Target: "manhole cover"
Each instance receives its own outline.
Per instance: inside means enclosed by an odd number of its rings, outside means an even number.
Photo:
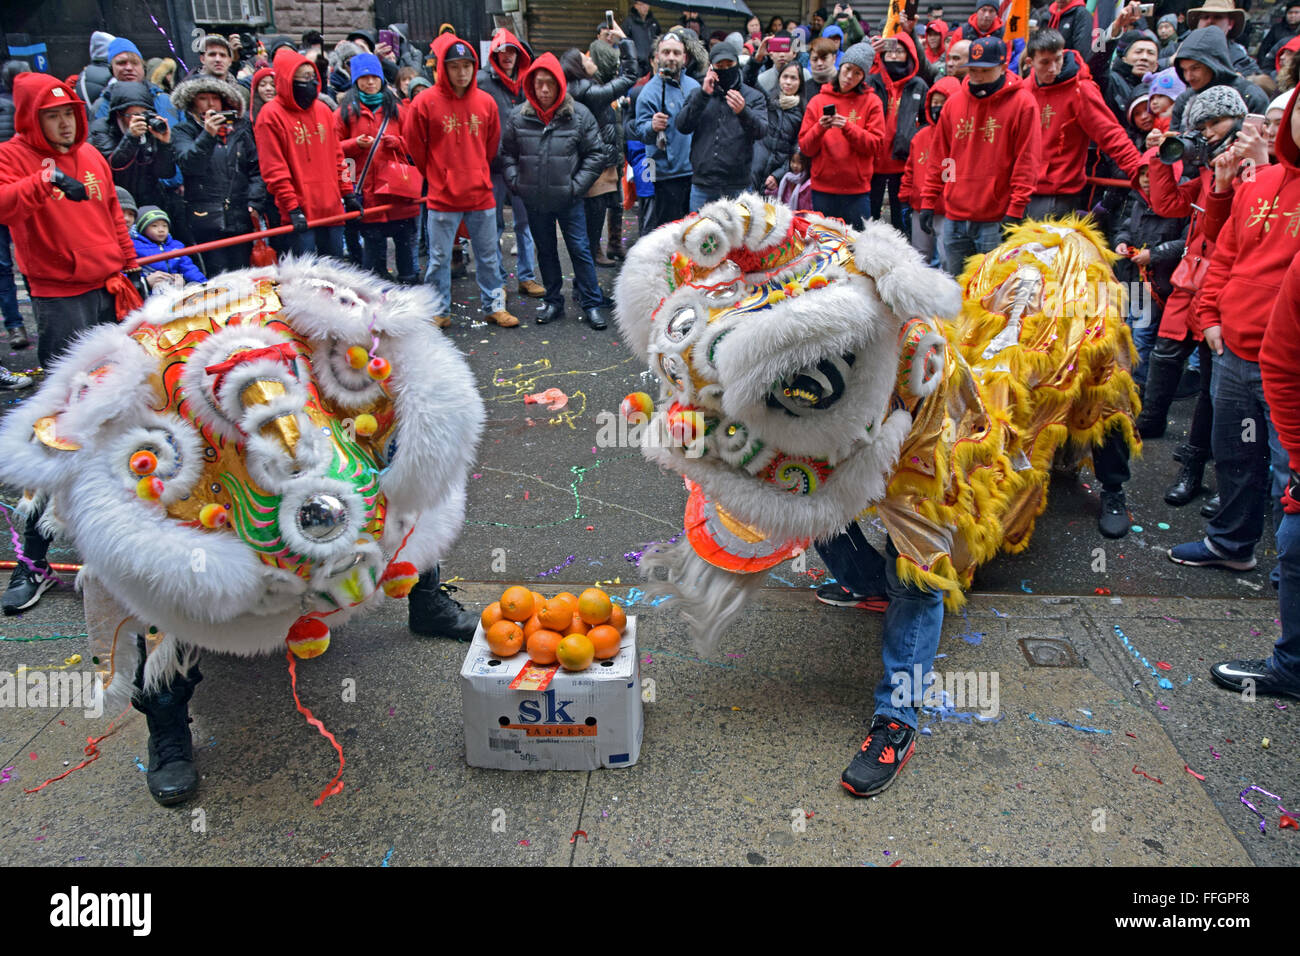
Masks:
[[[1040,638],[1019,638],[1018,643],[1026,659],[1031,666],[1042,667],[1079,667],[1083,666],[1071,644],[1064,638]]]

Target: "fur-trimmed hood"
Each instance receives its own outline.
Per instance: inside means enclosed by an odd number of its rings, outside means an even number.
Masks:
[[[227,81],[204,74],[197,74],[179,83],[171,95],[171,101],[180,113],[187,114],[195,98],[201,93],[215,93],[221,97],[225,109],[238,111],[241,117],[246,113],[248,93],[239,83]]]

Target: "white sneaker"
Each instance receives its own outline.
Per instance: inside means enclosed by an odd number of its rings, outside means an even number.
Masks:
[[[0,390],[19,390],[27,388],[33,384],[33,380],[29,376],[13,372],[0,365]]]

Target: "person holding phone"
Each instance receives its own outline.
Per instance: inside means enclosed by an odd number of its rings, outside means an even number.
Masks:
[[[252,127],[245,115],[243,96],[235,84],[201,74],[182,81],[173,92],[172,101],[184,117],[173,130],[173,143],[185,183],[184,208],[189,231],[197,243],[253,232],[252,213],[265,208],[267,196],[258,163],[258,155]],[[210,250],[202,255],[203,271],[209,276],[249,266],[251,246],[245,244]]]
[[[657,37],[653,49],[655,73],[642,88],[637,98],[632,127],[635,137],[646,146],[648,174],[655,190],[646,215],[644,232],[684,217],[690,210],[690,193],[693,171],[691,160],[693,135],[679,131],[675,122],[692,94],[701,87],[685,71],[687,49],[676,33],[671,32]]]
[[[739,51],[727,40],[716,45],[710,54],[711,67],[700,87],[691,93],[675,121],[678,132],[692,134],[691,156],[692,178],[690,210],[697,210],[706,203],[723,197],[736,195],[749,189],[754,145],[766,136],[768,128],[766,97],[758,90],[743,83],[739,64]]]
[[[863,221],[871,217],[870,193],[876,155],[884,141],[885,129],[883,110],[879,99],[865,82],[875,56],[870,43],[860,43],[843,52],[837,76],[808,104],[798,139],[800,151],[810,158],[813,208],[822,214],[840,218],[855,228],[860,228]]]

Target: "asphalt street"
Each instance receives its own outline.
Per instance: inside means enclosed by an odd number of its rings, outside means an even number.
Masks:
[[[318,712],[349,750],[349,788],[316,811],[309,800],[334,771],[333,752],[292,710],[281,660],[237,661],[209,655],[194,710],[212,838],[194,840],[182,815],[153,806],[136,763],[144,753],[144,723],[132,713],[102,761],[33,796],[21,793],[80,758],[85,728],[66,713],[0,711],[0,760],[13,778],[0,786],[0,863],[389,863],[519,862],[568,865],[634,863],[1012,863],[1188,865],[1300,863],[1300,834],[1276,829],[1276,811],[1263,834],[1238,793],[1255,784],[1300,805],[1297,711],[1262,698],[1250,706],[1209,682],[1208,664],[1229,656],[1263,656],[1277,633],[1277,606],[1267,575],[1275,560],[1271,529],[1259,545],[1257,570],[1242,574],[1175,566],[1164,549],[1204,533],[1198,505],[1171,509],[1160,499],[1179,468],[1169,457],[1186,427],[1192,400],[1176,402],[1169,437],[1147,443],[1127,488],[1133,527],[1126,538],[1109,542],[1095,529],[1100,492],[1090,473],[1056,478],[1029,550],[980,569],[969,610],[944,622],[943,665],[1002,674],[1002,717],[993,724],[935,716],[898,788],[872,801],[853,801],[836,784],[870,717],[870,687],[880,678],[879,617],[820,606],[810,591],[827,578],[816,560],[801,574],[778,566],[715,660],[698,658],[668,605],[650,607],[641,599],[636,559],[645,546],[680,532],[685,496],[680,478],[647,464],[636,449],[602,444],[599,425],[631,390],[657,391],[649,373],[621,342],[614,324],[598,333],[579,321],[576,305],[556,324],[534,325],[534,300],[508,296],[522,326],[505,330],[482,322],[473,276],[453,283],[454,323],[447,331],[474,369],[489,417],[470,483],[466,528],[442,567],[468,605],[480,608],[507,584],[525,582],[548,593],[599,582],[640,618],[642,673],[660,682],[659,702],[648,705],[642,761],[628,770],[515,774],[465,768],[456,677],[465,648],[443,642],[411,642],[399,605],[344,629],[330,653],[301,670]],[[77,642],[34,639],[84,632],[78,596],[59,588],[30,613],[0,625],[0,670],[65,662]],[[359,710],[331,702],[327,688],[350,674],[372,690]],[[1031,649],[1044,639],[1068,649],[1066,666],[1043,666]],[[1161,691],[1139,658],[1168,663],[1173,690]],[[512,820],[508,841],[485,823],[502,806]],[[3,357],[11,370],[34,365],[35,348]],[[442,809],[420,823],[402,814],[414,802]],[[550,388],[565,393],[562,409],[528,399]],[[791,807],[809,811],[806,829],[791,829]],[[615,269],[599,269],[602,286],[612,292]],[[1096,830],[1097,809],[1110,813],[1111,829]]]

